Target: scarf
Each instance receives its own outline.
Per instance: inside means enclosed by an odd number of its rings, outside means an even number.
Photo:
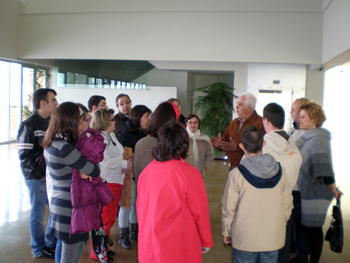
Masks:
[[[192,148],[193,148],[194,155],[196,166],[199,170],[199,155],[197,143],[197,140],[204,140],[210,143],[211,144],[209,137],[200,133],[200,129],[199,129],[194,133],[189,130],[187,126],[186,128],[187,133],[188,131],[189,136],[192,140],[193,144]]]

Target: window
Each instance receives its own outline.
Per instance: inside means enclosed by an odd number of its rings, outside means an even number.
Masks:
[[[32,96],[35,89],[42,88],[46,88],[47,84],[47,77],[45,69],[39,69],[25,65],[25,66],[20,63],[4,61],[0,60],[0,110],[2,115],[1,120],[0,139],[0,143],[5,143],[16,140],[18,130],[20,123],[33,113],[33,107]]]

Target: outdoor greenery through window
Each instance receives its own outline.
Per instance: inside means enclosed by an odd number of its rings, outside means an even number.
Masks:
[[[16,140],[18,128],[21,122],[31,114],[33,110],[32,96],[35,89],[41,88],[45,88],[47,79],[46,70],[32,66],[26,65],[16,62],[12,62],[0,60],[0,108],[2,115],[2,127],[0,130],[0,143],[4,143]]]

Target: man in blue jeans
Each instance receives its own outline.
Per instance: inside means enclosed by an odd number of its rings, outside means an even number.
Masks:
[[[56,244],[56,238],[48,233],[51,220],[50,216],[47,225],[46,236],[43,223],[44,219],[45,209],[48,202],[46,187],[46,178],[45,174],[46,168],[45,160],[43,154],[42,142],[49,123],[50,116],[56,109],[58,104],[56,100],[56,92],[51,89],[40,89],[35,91],[33,96],[34,108],[35,110],[33,114],[21,123],[18,133],[17,140],[17,148],[22,170],[29,193],[31,205],[30,226],[31,242],[32,252],[35,258],[54,258],[54,251],[52,251]]]
[[[234,263],[277,263],[278,257],[278,250],[284,246],[286,233],[286,224],[290,216],[292,208],[292,200],[290,184],[287,177],[284,169],[275,159],[271,154],[262,154],[263,138],[262,132],[255,126],[248,126],[244,130],[241,136],[241,142],[238,146],[243,150],[245,157],[237,167],[230,171],[222,201],[222,232],[225,244],[232,243],[234,258]]]

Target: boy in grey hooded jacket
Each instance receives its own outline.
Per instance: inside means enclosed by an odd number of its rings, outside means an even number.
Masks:
[[[245,153],[246,159],[242,160],[241,164],[230,172],[222,201],[222,233],[224,237],[224,243],[228,244],[232,242],[235,263],[246,262],[246,258],[250,258],[250,262],[277,262],[278,254],[278,250],[284,246],[286,225],[291,213],[292,203],[291,189],[284,170],[278,162],[269,154],[262,154],[263,136],[257,127],[253,126],[249,126],[242,133],[240,147]]]

